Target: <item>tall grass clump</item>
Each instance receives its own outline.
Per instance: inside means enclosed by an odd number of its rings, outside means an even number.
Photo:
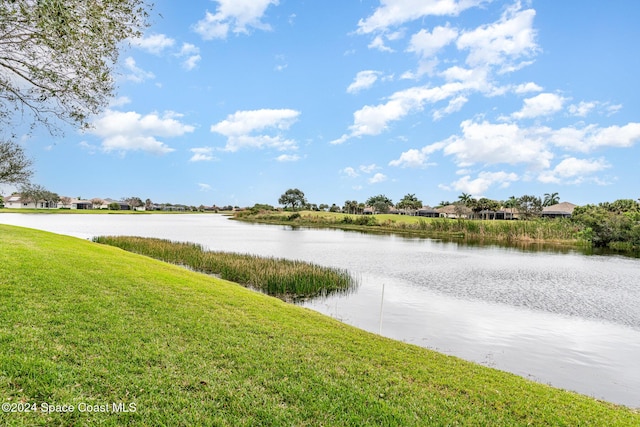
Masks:
[[[93,239],[95,242],[118,247],[125,250],[154,258],[163,261],[188,267],[195,271],[217,275],[223,279],[235,282],[240,284],[286,300],[307,298],[339,292],[347,292],[357,286],[357,281],[345,270],[320,266],[307,262],[277,258],[217,251],[208,251],[200,244],[173,241],[164,239],[127,236],[101,236]]]

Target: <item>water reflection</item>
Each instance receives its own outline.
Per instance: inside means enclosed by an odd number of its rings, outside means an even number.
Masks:
[[[476,246],[460,242],[316,229],[299,229],[242,223],[211,215],[126,215],[34,215],[0,214],[0,222],[33,227],[84,238],[105,234],[136,235],[200,243],[209,249],[297,259],[348,270],[359,277],[360,285],[354,293],[306,301],[301,304],[366,330],[461,357],[570,390],[635,407],[640,407],[640,368],[637,363],[640,353],[640,260],[626,257],[585,255],[574,248],[504,247],[498,245]]]

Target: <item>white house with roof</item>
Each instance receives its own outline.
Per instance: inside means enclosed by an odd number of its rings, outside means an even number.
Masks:
[[[23,200],[22,199],[20,194],[14,194],[5,198],[5,208],[22,209],[58,209],[58,203],[56,202],[40,201],[36,202]]]

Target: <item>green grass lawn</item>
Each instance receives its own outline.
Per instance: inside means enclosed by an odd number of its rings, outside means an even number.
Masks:
[[[328,426],[521,425],[582,426],[640,425],[639,412],[525,380],[519,377],[361,331],[314,312],[208,276],[108,246],[34,230],[0,225],[0,400],[4,408],[25,408],[25,404],[72,405],[74,412],[0,412],[0,426],[73,426],[92,425],[198,426],[213,425],[242,426]],[[136,412],[114,413],[112,404],[122,404]],[[110,412],[86,413],[86,404],[98,409],[109,407]]]

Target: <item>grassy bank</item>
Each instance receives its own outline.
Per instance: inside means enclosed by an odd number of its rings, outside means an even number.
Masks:
[[[508,243],[553,243],[575,245],[580,243],[579,236],[580,230],[576,225],[565,219],[517,221],[491,220],[476,220],[437,218],[427,218],[412,216],[385,214],[373,215],[352,215],[337,213],[304,211],[299,213],[275,212],[247,213],[236,215],[236,219],[253,222],[347,229],[354,230],[392,232],[427,237],[441,238],[446,237],[472,241],[484,241]]]
[[[219,275],[222,279],[229,280],[286,300],[292,300],[348,291],[356,286],[356,281],[346,270],[324,267],[300,261],[216,251],[206,251],[201,245],[193,243],[175,242],[163,239],[126,236],[100,236],[93,239],[96,242],[118,247],[125,250],[175,264],[186,266],[198,272]]]
[[[640,424],[640,413],[529,381],[516,376],[370,334],[321,315],[225,281],[108,246],[29,229],[0,225],[0,399],[2,403],[31,404],[72,405],[74,412],[0,412],[0,426],[134,425],[157,426],[223,425],[234,426],[281,425],[389,426],[436,425],[478,425],[631,426]],[[87,405],[97,410],[114,402],[136,412],[86,412]],[[52,407],[62,411],[70,407]]]

